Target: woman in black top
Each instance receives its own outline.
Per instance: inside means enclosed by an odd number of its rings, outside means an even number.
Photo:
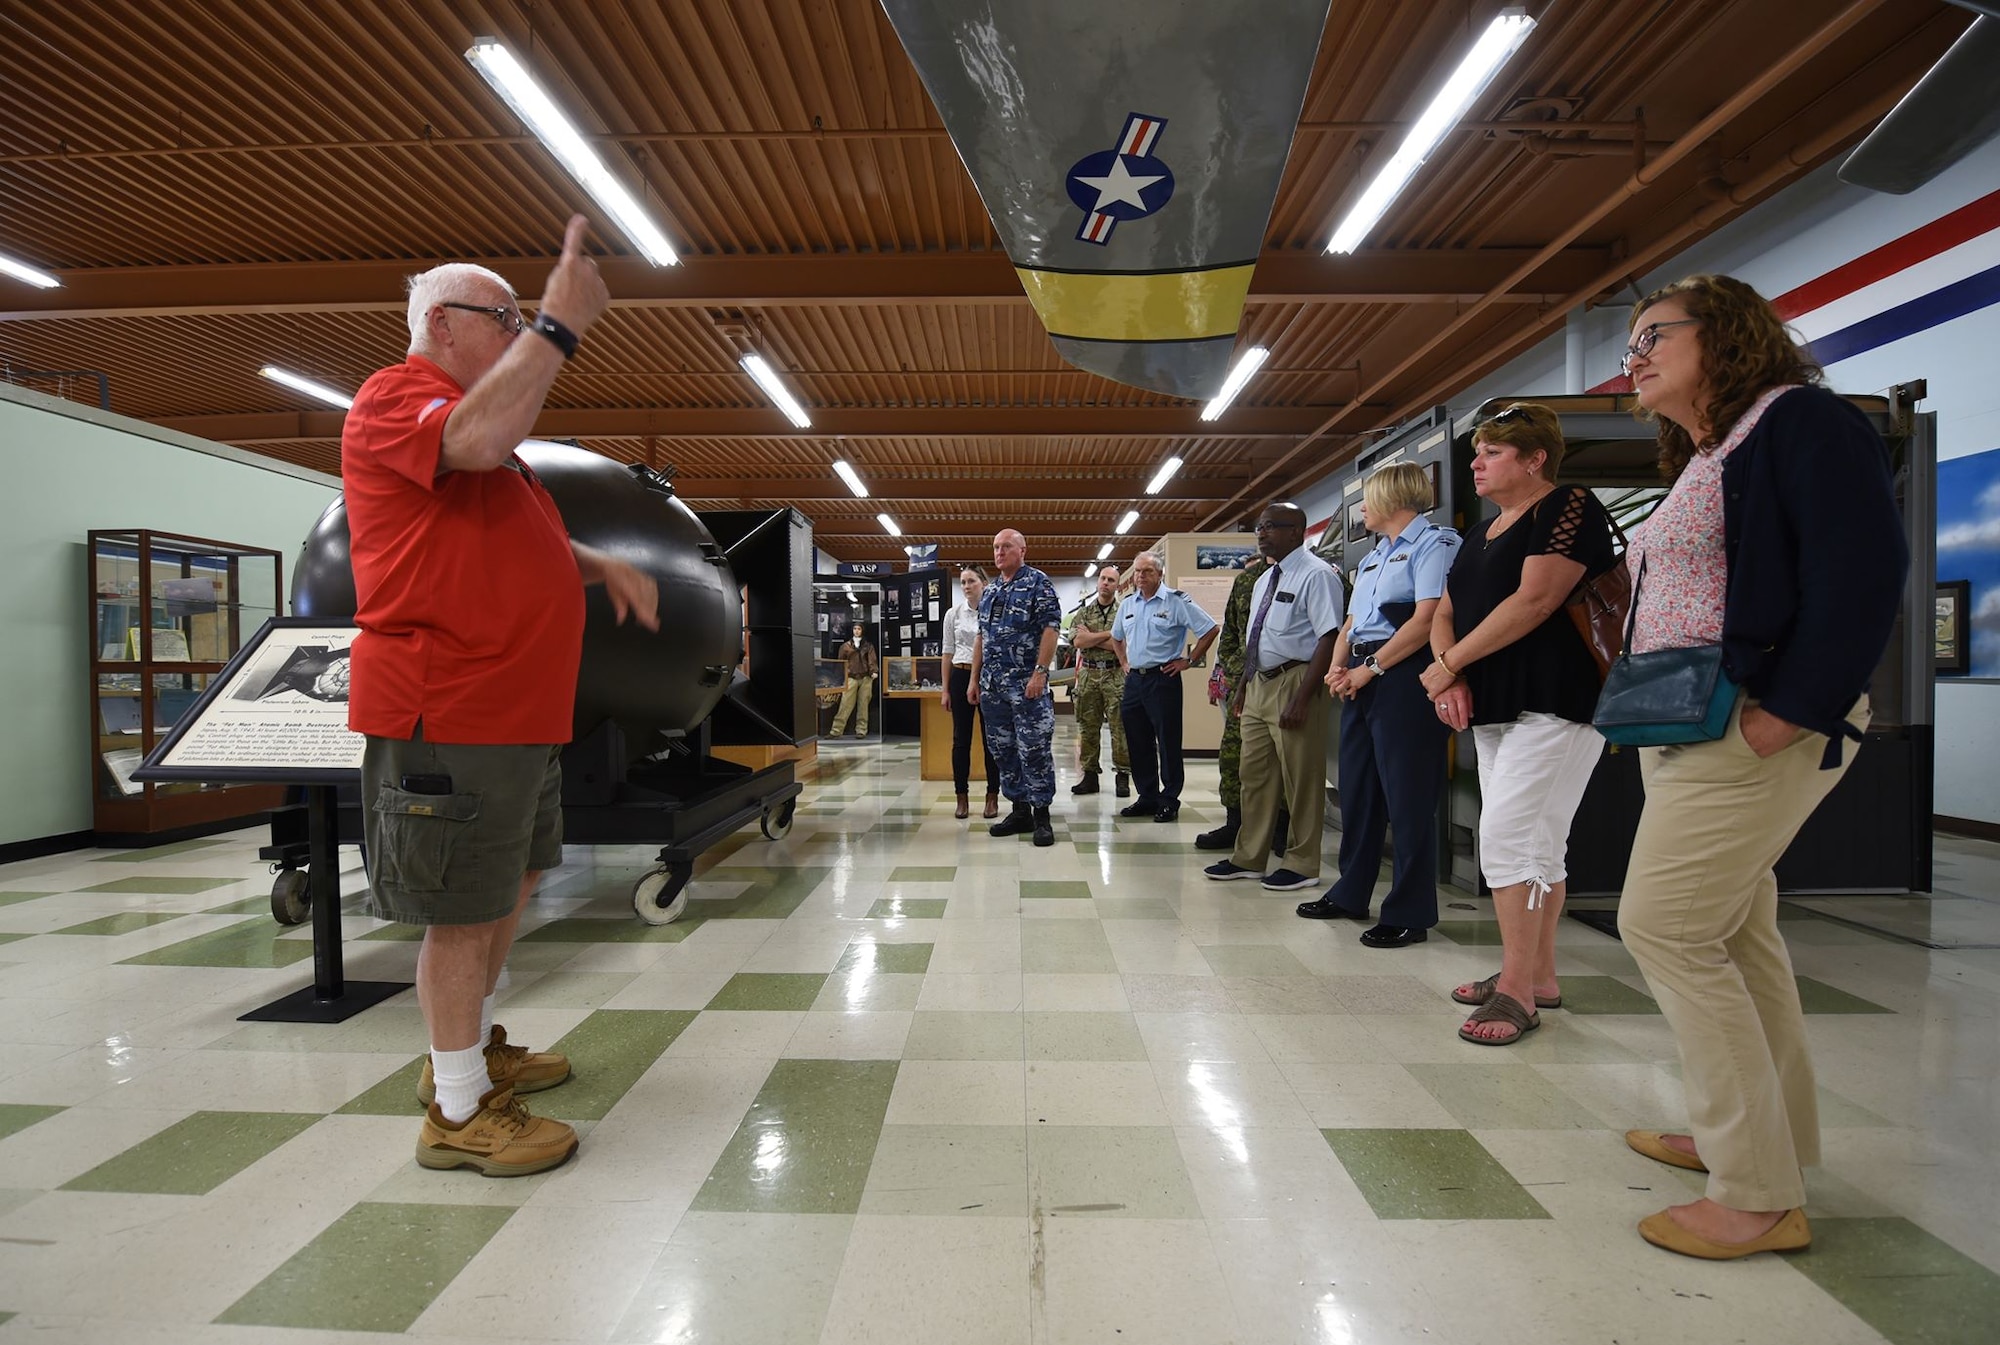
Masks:
[[[1610,517],[1590,490],[1554,484],[1565,446],[1556,413],[1538,404],[1517,402],[1475,430],[1473,473],[1476,491],[1501,511],[1470,530],[1432,623],[1434,661],[1421,677],[1441,719],[1454,730],[1474,729],[1481,784],[1480,857],[1501,930],[1503,962],[1497,975],[1454,989],[1453,999],[1479,1007],[1459,1031],[1462,1038],[1483,1045],[1507,1045],[1540,1025],[1537,1010],[1561,1005],[1553,955],[1555,929],[1566,894],[1566,850],[1570,824],[1603,746],[1591,723],[1599,688],[1595,663],[1562,605],[1578,583],[1615,563]]]

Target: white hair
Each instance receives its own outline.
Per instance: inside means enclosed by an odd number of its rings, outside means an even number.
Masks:
[[[478,297],[476,281],[490,282],[505,291],[510,301],[516,298],[515,290],[504,278],[488,268],[469,263],[446,263],[408,278],[407,322],[413,351],[427,341],[429,311],[439,303],[468,301]]]
[[[1157,551],[1147,550],[1136,554],[1130,563],[1130,568],[1136,569],[1140,560],[1150,560],[1155,568],[1163,574],[1165,569],[1163,557]]]

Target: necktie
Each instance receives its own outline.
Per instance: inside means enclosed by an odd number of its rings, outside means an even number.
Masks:
[[[1244,665],[1245,677],[1258,671],[1258,649],[1263,626],[1279,586],[1281,571],[1276,565],[1270,571],[1270,584],[1254,617],[1246,640]]]

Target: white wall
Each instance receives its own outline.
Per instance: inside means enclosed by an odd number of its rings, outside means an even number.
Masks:
[[[0,845],[91,829],[93,769],[88,754],[88,643],[85,538],[91,528],[151,528],[276,549],[283,554],[286,586],[302,540],[339,488],[337,479],[22,389],[0,385],[0,531],[0,755]]]
[[[1692,247],[1638,282],[1641,293],[1689,274],[1714,270],[1735,275],[1774,298],[1988,195],[2000,181],[2000,140],[1994,140],[1919,191],[1900,197],[1863,191],[1838,182],[1836,160]],[[1874,393],[1917,378],[1928,381],[1929,399],[1922,408],[1937,413],[1939,460],[2000,448],[2000,305],[1979,310],[1827,367],[1829,385],[1846,393]],[[1942,814],[2000,824],[2000,682],[1941,679],[1937,700],[1936,810]],[[1558,332],[1451,401],[1454,416],[1496,396],[1557,395],[1565,390],[1564,335]],[[1630,309],[1616,304],[1583,315],[1586,387],[1616,377]],[[1315,521],[1333,511],[1339,488],[1336,476],[1300,492],[1298,498]],[[1964,246],[1985,257],[1984,265],[2000,264],[2000,230]],[[1827,333],[1830,317],[1807,314],[1797,323],[1808,339]],[[1914,267],[1904,279],[1916,294],[1935,287]],[[1884,308],[1914,294],[1882,298]],[[1854,318],[1876,312],[1864,302]]]

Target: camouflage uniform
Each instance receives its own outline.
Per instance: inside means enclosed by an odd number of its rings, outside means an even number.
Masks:
[[[1227,603],[1222,628],[1216,643],[1216,655],[1233,694],[1242,677],[1251,597],[1256,581],[1269,566],[1269,560],[1261,556],[1254,558],[1234,582]],[[1241,745],[1239,720],[1228,713],[1229,702],[1225,700],[1221,707],[1224,723],[1219,753],[1220,799],[1226,808],[1239,808],[1241,804],[1241,786],[1239,771]]]
[[[1110,721],[1115,771],[1129,772],[1127,746],[1120,709],[1125,678],[1114,651],[1108,646],[1077,649],[1076,678],[1072,692],[1081,738],[1082,770],[1087,773],[1100,772],[1102,728],[1106,717]],[[1116,617],[1120,603],[1100,604],[1093,595],[1082,604],[1075,619],[1075,628],[1108,633]]]
[[[1051,580],[1046,574],[1024,563],[1010,580],[997,577],[987,586],[980,603],[981,666],[978,704],[989,746],[999,766],[1001,793],[1018,806],[1047,808],[1054,797],[1053,736],[1053,696],[1045,689],[1040,697],[1028,700],[1023,692],[1038,663],[1042,632],[1060,626],[1062,611]]]

